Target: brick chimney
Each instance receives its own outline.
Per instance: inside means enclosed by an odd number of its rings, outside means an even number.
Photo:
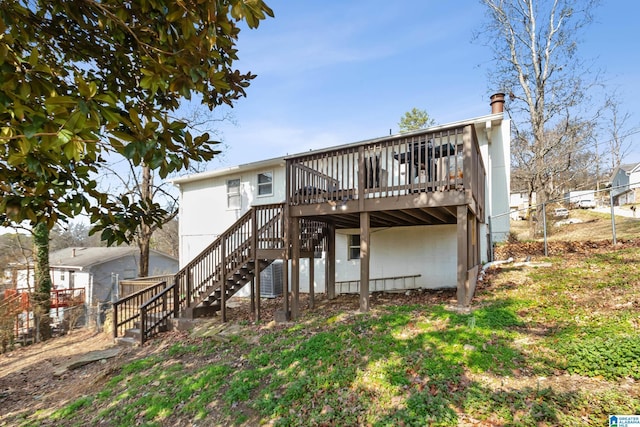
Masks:
[[[504,93],[494,93],[490,98],[491,112],[492,114],[503,113],[504,109],[505,95]]]

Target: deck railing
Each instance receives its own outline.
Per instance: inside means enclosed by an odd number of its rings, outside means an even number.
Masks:
[[[78,288],[76,289],[51,289],[51,308],[67,307],[71,307],[85,303],[85,288]]]
[[[329,150],[323,150],[287,159],[288,177],[288,200],[291,205],[304,205],[318,203],[343,203],[349,200],[363,198],[367,199],[391,197],[419,192],[429,192],[471,190],[478,201],[484,202],[484,180],[485,172],[474,127],[467,125],[439,129],[379,139]]]

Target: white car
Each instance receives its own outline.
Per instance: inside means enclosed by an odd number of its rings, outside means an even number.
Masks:
[[[559,218],[568,218],[569,214],[569,213],[568,209],[564,208],[555,208],[553,213],[554,217]]]
[[[584,200],[579,200],[577,203],[577,207],[583,209],[595,208],[596,206],[595,201],[590,199],[582,199]]]

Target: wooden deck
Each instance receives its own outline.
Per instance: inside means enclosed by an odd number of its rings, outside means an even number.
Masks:
[[[334,274],[335,250],[335,229],[360,229],[361,266],[360,279],[361,310],[368,311],[369,281],[370,234],[372,228],[426,225],[455,224],[457,228],[458,288],[458,304],[467,305],[475,283],[472,276],[480,261],[478,224],[484,221],[486,173],[474,126],[469,125],[446,127],[377,139],[287,158],[287,204],[289,224],[296,233],[298,220],[315,220],[326,224],[330,234],[328,241],[327,284],[329,297],[335,292]],[[293,241],[292,246],[292,317],[296,316],[296,303],[299,275],[296,270],[302,255]]]

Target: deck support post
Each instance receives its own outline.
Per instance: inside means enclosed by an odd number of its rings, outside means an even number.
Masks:
[[[259,294],[260,290],[259,287],[260,265],[257,257],[258,249],[258,231],[256,210],[252,209],[251,225],[252,235],[252,255],[254,266],[254,277],[251,284],[251,311],[254,317],[254,320],[257,320],[256,297],[259,301]]]
[[[369,212],[361,212],[360,215],[360,312],[366,312],[370,310],[369,293],[370,265],[370,216]]]
[[[468,246],[469,242],[468,235],[468,209],[466,205],[459,205],[457,208],[457,302],[458,306],[464,306],[467,299],[468,277]]]
[[[221,308],[220,306],[222,322],[227,322],[226,307],[226,296],[227,270],[226,266],[227,264],[226,255],[227,257],[226,250],[227,242],[226,237],[223,236],[220,247],[221,249],[222,271],[221,270],[220,296],[220,300]]]
[[[291,257],[291,266],[292,270],[291,277],[291,319],[294,320],[298,318],[300,314],[299,300],[300,278],[300,252],[301,248],[300,235],[300,219],[296,217],[294,218],[290,218],[291,224],[291,231],[290,235],[292,236],[291,245],[292,256]]]
[[[328,299],[333,299],[336,297],[335,286],[335,265],[336,261],[335,246],[335,237],[336,231],[335,224],[329,222],[327,233],[327,247],[325,263],[325,284],[327,296]]]
[[[289,229],[290,219],[288,205],[285,205],[284,221],[283,226],[283,233],[284,237],[283,241],[284,251],[282,271],[283,289],[283,320],[286,321],[290,320],[289,293],[289,262],[291,250],[290,245],[290,238]]]
[[[255,321],[258,322],[260,321],[261,311],[261,282],[260,271],[257,269],[254,278],[254,284],[255,290],[254,292],[256,300],[254,316],[255,316]],[[256,267],[254,268],[259,269],[260,263],[258,259],[255,259]]]

